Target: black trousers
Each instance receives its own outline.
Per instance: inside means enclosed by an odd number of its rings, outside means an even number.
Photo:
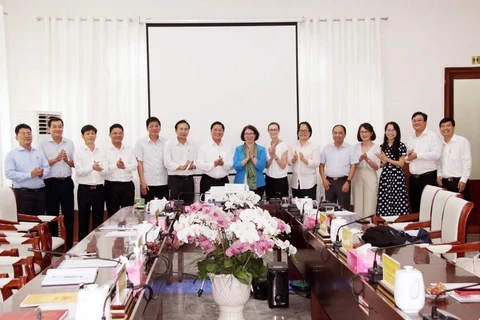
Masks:
[[[336,178],[326,177],[330,184],[329,190],[325,191],[326,200],[330,202],[337,203],[346,210],[350,210],[350,201],[351,187],[349,183],[349,189],[346,193],[342,191],[342,187],[347,181],[348,177],[344,177]]]
[[[288,197],[288,179],[287,177],[281,178],[272,178],[267,175],[265,176],[266,184],[266,196],[268,201],[272,198],[277,198]]]
[[[316,184],[315,186],[309,189],[298,189],[292,188],[292,196],[294,197],[301,198],[308,197],[313,200],[316,200],[316,196],[317,186]]]
[[[46,208],[45,197],[45,187],[36,189],[18,188],[13,188],[16,200],[17,209],[17,213],[27,214],[34,215],[45,215]]]
[[[104,185],[98,185],[94,186],[79,184],[77,193],[78,203],[78,215],[79,227],[78,240],[80,241],[89,234],[90,217],[92,220],[92,230],[93,230],[103,223],[104,211]]]
[[[200,193],[203,194],[209,191],[212,186],[223,186],[227,183],[229,183],[228,176],[222,177],[224,178],[218,178],[220,179],[213,178],[205,174],[203,174],[200,181]]]
[[[169,192],[168,185],[163,185],[159,186],[148,186],[147,194],[145,195],[141,194],[141,198],[145,199],[145,203],[149,202],[155,198],[161,199],[163,198],[168,199],[169,197]]]
[[[133,181],[125,182],[111,181],[105,180],[105,199],[108,216],[109,218],[114,214],[121,208],[135,205],[134,204],[134,200],[135,194],[134,185]]]
[[[438,186],[436,179],[437,177],[437,171],[430,171],[419,175],[415,175],[411,174],[409,178],[409,196],[410,208],[412,213],[419,213],[421,195],[425,186],[427,185]]]
[[[260,196],[260,197],[264,197],[263,196],[265,192],[266,187],[264,186],[260,187],[256,187],[258,188],[254,190],[250,190],[252,191],[256,194]]]
[[[46,187],[46,211],[48,215],[58,216],[60,207],[64,218],[64,222],[67,234],[66,245],[68,251],[73,245],[74,221],[74,183],[70,176],[65,178],[49,178],[44,180]],[[58,223],[49,223],[52,236],[58,236]]]
[[[194,181],[192,175],[186,176],[172,175],[168,175],[168,186],[170,190],[170,200],[184,200],[184,204],[187,205],[192,204],[194,200]]]
[[[460,178],[442,178],[442,187],[450,191],[459,193],[458,187],[458,184],[460,180]],[[468,201],[470,201],[470,182],[471,181],[467,180],[465,188],[461,193],[462,194],[464,199]]]

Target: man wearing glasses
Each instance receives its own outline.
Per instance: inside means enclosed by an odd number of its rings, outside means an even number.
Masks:
[[[16,126],[15,131],[16,139],[19,143],[19,147],[16,148],[7,153],[5,160],[5,176],[12,181],[14,193],[16,198],[17,212],[20,213],[35,215],[44,215],[46,207],[45,200],[45,185],[42,177],[49,174],[50,170],[49,164],[43,152],[36,148],[32,147],[32,136],[31,127],[23,123]]]
[[[410,208],[412,213],[419,213],[421,195],[425,186],[428,185],[437,186],[437,164],[442,152],[442,143],[439,137],[433,132],[426,129],[428,116],[422,112],[415,112],[412,116],[412,126],[415,132],[414,134],[408,137],[406,145],[407,147],[407,153],[406,162],[409,163],[409,170],[411,174],[409,178],[409,192]]]

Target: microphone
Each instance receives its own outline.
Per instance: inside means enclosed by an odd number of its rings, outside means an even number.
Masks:
[[[40,249],[31,248],[27,248],[27,251],[34,252],[49,254],[62,257],[63,256],[73,257],[82,258],[86,260],[91,259],[96,259],[100,260],[116,262],[118,264],[117,265],[121,262],[118,260],[105,258],[101,258],[95,255],[96,256],[87,256],[79,254],[67,253],[58,252]]]
[[[307,203],[306,201],[305,201],[302,206],[301,219],[302,225],[305,221],[304,213],[305,214],[304,208]]]
[[[480,285],[480,283],[476,283],[468,285],[444,290],[441,292],[435,295],[435,296],[430,314],[425,314],[422,316],[422,320],[443,320],[458,319],[458,318],[445,315],[438,311],[436,303],[439,296],[451,291],[458,290],[466,289],[472,287]]]
[[[405,243],[397,245],[389,246],[380,248],[380,247],[375,250],[375,251],[372,268],[368,268],[368,278],[370,282],[376,283],[380,282],[383,278],[383,267],[378,265],[377,261],[377,257],[378,251],[396,248],[399,248],[417,244],[421,243],[425,243],[424,242],[420,240],[413,242],[409,243]]]
[[[113,294],[116,287],[116,285],[119,279],[118,275],[114,282],[111,286],[104,301],[103,307],[102,318],[100,319],[105,320],[106,320],[106,309],[107,303],[109,298],[113,298]],[[125,266],[122,266],[120,270],[123,268],[125,268]],[[125,270],[124,272],[126,272]]]
[[[187,191],[185,192],[180,192],[176,200],[174,200],[176,206],[183,206],[185,202],[184,199],[181,199],[182,196],[187,195],[195,195],[198,193]]]
[[[315,220],[315,224],[313,230],[313,232],[315,232],[319,230],[320,228],[318,219],[318,215],[320,210],[320,205],[323,201],[323,194],[320,199],[320,201],[321,202],[317,203],[317,208]]]
[[[333,251],[336,252],[337,252],[340,247],[341,247],[342,243],[339,239],[339,233],[341,229],[342,228],[349,225],[356,223],[360,223],[364,220],[372,218],[372,217],[376,215],[374,214],[367,216],[350,222],[340,226],[337,230],[335,241],[333,244]]]

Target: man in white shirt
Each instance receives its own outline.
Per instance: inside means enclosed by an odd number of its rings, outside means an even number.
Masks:
[[[72,141],[63,137],[63,133],[64,125],[63,120],[57,117],[50,117],[47,123],[50,134],[48,138],[40,143],[39,147],[45,155],[50,165],[50,173],[44,177],[46,198],[46,209],[47,215],[58,216],[60,207],[64,218],[64,222],[67,233],[66,246],[68,251],[73,245],[74,221],[74,183],[71,177],[74,164],[73,155],[74,157],[74,145]],[[56,223],[49,223],[52,236],[58,236],[58,227]]]
[[[350,210],[350,204],[351,180],[353,179],[358,161],[354,156],[354,148],[350,145],[344,142],[346,135],[346,128],[342,125],[337,125],[333,127],[332,132],[334,143],[325,146],[321,154],[320,167],[320,174],[327,201],[335,203],[338,201],[338,204],[347,210]]]
[[[444,138],[442,154],[437,166],[437,181],[438,185],[452,192],[461,192],[465,200],[470,200],[470,187],[469,178],[471,173],[472,161],[471,150],[469,141],[464,137],[455,134],[455,120],[451,118],[446,117],[439,122],[440,132]]]
[[[222,142],[225,128],[222,122],[216,121],[210,126],[212,139],[203,144],[199,151],[196,162],[197,166],[203,173],[200,183],[200,193],[203,194],[208,191],[209,191],[212,186],[223,186],[230,181],[228,179],[229,172],[233,166],[233,151],[232,147]]]
[[[170,198],[174,200],[184,200],[185,205],[193,203],[194,197],[194,182],[193,178],[194,170],[196,167],[195,160],[197,156],[197,152],[195,146],[189,143],[187,139],[189,133],[190,127],[189,123],[185,120],[180,120],[175,124],[176,138],[168,141],[165,145],[165,155],[164,159],[168,174],[168,184],[170,191]]]
[[[132,173],[137,169],[137,163],[134,150],[129,146],[122,143],[124,136],[123,126],[117,123],[109,127],[112,145],[108,148],[107,153],[108,169],[105,178],[105,198],[108,216],[110,217],[123,207],[133,206],[135,193]]]
[[[409,165],[410,176],[409,179],[409,199],[411,212],[415,213],[419,213],[421,195],[425,186],[430,185],[436,186],[437,168],[437,162],[441,155],[442,149],[442,144],[440,138],[433,132],[426,129],[428,116],[422,112],[415,112],[412,116],[412,126],[416,134],[409,136],[406,143],[407,149],[407,154],[406,161]]]
[[[104,175],[106,171],[103,167],[107,162],[106,155],[103,151],[95,146],[97,130],[93,125],[88,124],[81,128],[82,137],[86,144],[76,149],[74,158],[75,160],[76,178],[79,185],[77,193],[79,230],[78,237],[79,241],[86,237],[89,232],[90,217],[92,220],[92,229],[96,229],[104,220]]]
[[[146,127],[148,134],[148,136],[140,138],[136,144],[135,151],[138,163],[138,172],[140,183],[141,196],[148,202],[155,198],[169,198],[167,171],[164,164],[164,154],[165,140],[160,136],[161,126],[160,120],[156,117],[149,117],[146,121]]]

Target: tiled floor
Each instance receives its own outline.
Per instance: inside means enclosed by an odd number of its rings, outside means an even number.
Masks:
[[[206,280],[203,293],[199,298],[197,294],[202,282],[197,280],[194,284],[192,279],[186,279],[181,282],[174,282],[173,284],[166,286],[162,289],[163,303],[163,320],[203,320],[218,319],[219,314],[219,310],[212,298],[210,282]],[[276,308],[270,309],[267,301],[257,300],[251,298],[245,307],[244,316],[246,320],[252,320],[256,319],[263,320],[277,320],[284,319],[307,320],[311,319],[310,314],[310,299],[291,293],[289,297],[290,308]]]

